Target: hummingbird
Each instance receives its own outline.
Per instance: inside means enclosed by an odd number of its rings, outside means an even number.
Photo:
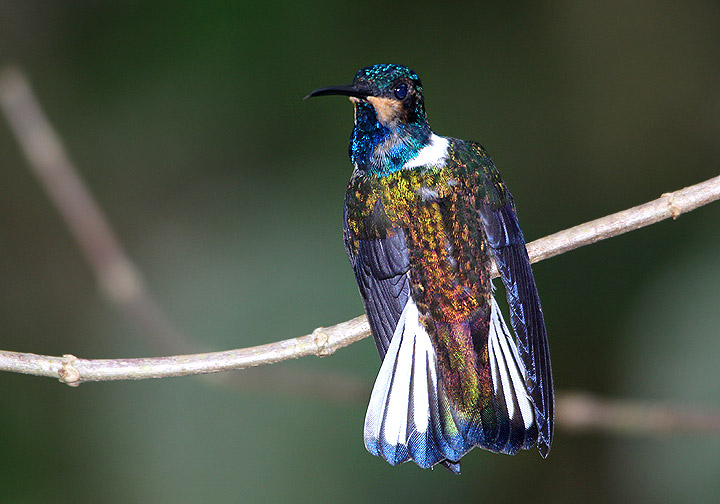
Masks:
[[[428,124],[421,81],[413,70],[398,64],[379,64],[358,70],[351,85],[324,87],[311,92],[306,98],[330,95],[346,95],[354,106],[354,123],[348,152],[354,169],[344,198],[344,242],[382,363],[372,391],[364,423],[364,442],[368,451],[394,465],[411,460],[424,469],[440,464],[459,475],[461,458],[476,445],[493,452],[511,454],[536,446],[544,459],[553,441],[554,397],[549,350],[542,308],[512,196],[488,154],[479,143],[436,135]],[[491,276],[493,261],[500,275],[507,299],[513,336],[497,303]]]

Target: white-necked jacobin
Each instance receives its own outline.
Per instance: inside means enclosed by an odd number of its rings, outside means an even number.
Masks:
[[[554,402],[550,358],[543,313],[513,199],[487,152],[478,143],[434,135],[427,121],[421,81],[416,73],[402,65],[380,64],[358,70],[352,85],[327,87],[313,91],[308,97],[346,94],[354,105],[354,122],[349,151],[354,168],[345,198],[344,239],[382,364],[371,395],[364,426],[365,448],[394,465],[411,460],[425,469],[439,463],[456,473],[460,471],[459,459],[475,446],[510,455],[536,445],[544,458],[548,454],[553,436]],[[514,338],[494,298],[490,268],[495,261],[505,288]]]

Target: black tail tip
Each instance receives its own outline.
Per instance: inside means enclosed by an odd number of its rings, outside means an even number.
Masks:
[[[453,462],[446,459],[440,462],[441,466],[442,465],[451,472],[456,475],[460,475],[461,471],[460,462]]]
[[[538,446],[538,450],[543,459],[547,458],[549,454],[550,450],[550,445],[551,444],[540,441],[537,446]]]

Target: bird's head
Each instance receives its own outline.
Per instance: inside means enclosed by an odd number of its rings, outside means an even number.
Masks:
[[[405,162],[415,156],[430,139],[431,131],[427,122],[421,81],[415,72],[404,66],[395,64],[379,64],[358,70],[352,84],[341,86],[331,86],[318,89],[309,94],[306,98],[331,95],[344,95],[349,97],[355,108],[355,121],[350,147],[350,156],[355,166],[366,167],[373,172],[385,173],[394,171],[402,167]]]
[[[405,125],[423,125],[426,121],[422,84],[417,74],[409,68],[395,64],[378,64],[359,70],[356,74],[352,84],[343,86],[332,86],[318,89],[309,94],[307,98],[319,96],[334,95],[347,95],[354,104],[356,111],[356,120],[363,115],[372,113],[380,124],[390,129]]]

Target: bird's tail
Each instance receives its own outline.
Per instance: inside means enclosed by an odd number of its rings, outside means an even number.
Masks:
[[[448,378],[438,362],[437,351],[421,319],[416,305],[411,297],[404,309],[384,359],[373,389],[365,420],[364,436],[366,449],[375,455],[381,456],[393,465],[412,460],[424,469],[440,463],[459,475],[461,457],[475,445],[498,452],[514,453],[521,448],[530,448],[537,439],[533,404],[525,386],[525,372],[515,345],[496,303],[492,301],[486,349],[475,349],[477,353],[485,352],[486,358],[476,359],[479,363],[466,363],[476,374],[486,376],[490,386],[485,388],[488,392],[479,394],[470,408],[462,407],[455,398],[466,384],[460,383],[450,384],[450,394],[445,384]],[[463,331],[468,342],[473,339],[467,324],[464,330],[456,328],[451,332],[458,338]]]

